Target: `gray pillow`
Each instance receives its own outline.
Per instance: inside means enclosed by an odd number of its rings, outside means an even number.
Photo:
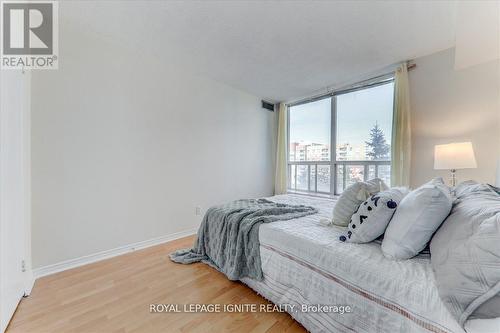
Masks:
[[[462,326],[468,318],[491,318],[500,317],[500,196],[487,185],[468,183],[459,184],[456,189],[456,198],[452,212],[432,239],[430,247],[431,255],[431,263],[435,274],[439,295],[452,314]]]
[[[450,212],[452,205],[452,200],[449,187],[446,186],[441,178],[436,178],[413,191],[404,197],[395,213],[386,230],[382,244],[382,252],[388,258],[397,260],[408,259],[416,255],[425,248],[434,233],[444,221]]]
[[[393,215],[398,205],[405,195],[409,193],[408,188],[393,188],[373,195],[361,204],[357,210],[352,216],[345,235],[340,236],[341,241],[356,243],[366,243],[374,240],[383,234]]]
[[[344,227],[348,225],[352,216],[361,203],[367,199],[371,195],[379,192],[388,189],[387,185],[379,178],[375,178],[366,182],[357,182],[348,187],[344,190],[334,206],[333,213],[333,219],[332,223]]]

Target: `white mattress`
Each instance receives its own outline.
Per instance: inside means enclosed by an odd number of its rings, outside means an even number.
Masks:
[[[429,257],[423,256],[403,261],[395,261],[387,259],[383,256],[378,243],[358,244],[343,243],[338,240],[343,228],[327,226],[320,222],[320,218],[330,218],[335,200],[316,198],[297,195],[283,195],[267,198],[273,201],[285,203],[310,205],[319,208],[319,213],[301,218],[261,225],[259,233],[264,281],[258,281],[243,278],[243,282],[274,303],[297,305],[293,312],[288,307],[288,312],[308,330],[314,332],[465,332],[452,317],[440,299],[435,283]],[[353,312],[344,314],[334,313],[297,311],[304,304],[337,305],[351,306]]]

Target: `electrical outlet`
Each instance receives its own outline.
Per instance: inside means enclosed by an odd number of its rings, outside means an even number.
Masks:
[[[201,216],[201,208],[200,206],[196,206],[195,209],[195,215],[199,216],[200,214]]]
[[[21,270],[22,272],[26,272],[26,267],[25,260],[22,260],[21,265]]]

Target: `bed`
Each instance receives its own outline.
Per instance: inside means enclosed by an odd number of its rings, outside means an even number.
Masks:
[[[439,297],[432,271],[429,255],[422,254],[412,259],[404,261],[393,261],[385,258],[381,252],[379,243],[359,244],[343,243],[338,240],[343,228],[334,226],[327,226],[320,220],[330,218],[336,200],[289,194],[266,198],[272,201],[282,203],[310,205],[318,209],[319,213],[300,218],[261,225],[259,230],[260,252],[264,279],[259,281],[243,277],[242,282],[273,303],[282,305],[295,305],[293,310],[287,306],[287,311],[308,330],[314,332],[434,332],[438,333],[453,332],[465,332],[450,314]],[[319,305],[335,305],[339,307],[318,308]],[[311,305],[305,312],[302,305]],[[351,308],[349,313],[346,305]]]

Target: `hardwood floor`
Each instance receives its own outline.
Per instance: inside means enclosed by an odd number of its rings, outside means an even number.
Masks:
[[[22,300],[6,332],[197,332],[305,332],[304,328],[285,313],[272,312],[208,313],[150,313],[150,304],[267,304],[268,302],[242,283],[230,281],[222,274],[204,264],[183,265],[172,263],[167,255],[175,249],[192,246],[194,235],[164,244],[73,269],[38,279],[35,284],[31,296]]]

